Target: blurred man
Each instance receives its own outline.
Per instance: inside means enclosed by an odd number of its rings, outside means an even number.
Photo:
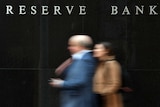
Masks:
[[[89,36],[85,35],[75,35],[71,37],[68,42],[68,50],[70,51],[72,58],[72,62],[71,60],[70,64],[65,64],[68,66],[63,67],[64,80],[58,79],[50,79],[52,80],[49,84],[54,87],[57,87],[62,89],[61,94],[61,107],[97,107],[96,102],[96,98],[94,94],[92,92],[92,79],[95,69],[96,65],[96,61],[93,57],[91,49],[93,42],[92,44],[92,40]],[[57,72],[59,75],[58,71]]]

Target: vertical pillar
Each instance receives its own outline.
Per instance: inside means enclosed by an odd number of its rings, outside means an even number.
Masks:
[[[49,91],[48,78],[49,74],[48,65],[48,41],[49,43],[48,38],[48,16],[44,16],[40,15],[40,56],[39,63],[38,80],[38,107],[50,107],[49,104],[50,106],[49,95]],[[40,6],[48,4],[48,0],[40,0]]]

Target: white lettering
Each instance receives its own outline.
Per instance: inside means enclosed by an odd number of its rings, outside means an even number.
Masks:
[[[153,6],[149,6],[150,10],[150,11],[149,15],[158,15],[157,11],[156,13],[154,9],[158,6],[155,5]]]
[[[26,14],[26,10],[25,12],[26,6],[24,5],[19,5],[19,14],[23,15]]]
[[[69,9],[69,6],[64,6],[66,7],[69,14],[70,15],[71,14],[74,7],[75,6],[71,6],[71,9]]]
[[[144,11],[144,6],[142,5],[140,9],[137,5],[136,7],[135,5],[136,11],[135,15],[139,15],[139,11],[142,15]]]
[[[34,6],[31,6],[31,14],[34,15],[37,13],[36,8],[38,7]]]
[[[60,13],[60,6],[54,6],[54,15],[59,15],[57,14],[62,15],[61,11]]]
[[[44,15],[48,15],[49,14],[48,10],[48,6],[42,6],[42,13],[40,14]]]
[[[130,15],[130,14],[129,10],[127,6],[126,5],[123,11],[122,15]]]
[[[80,15],[86,15],[86,6],[79,6],[80,11],[79,14]]]
[[[116,6],[111,6],[112,11],[111,14],[111,15],[115,15],[118,14],[118,7]]]
[[[13,7],[10,5],[6,5],[6,14],[14,14],[12,11]]]

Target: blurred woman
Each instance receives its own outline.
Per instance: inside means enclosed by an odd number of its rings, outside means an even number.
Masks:
[[[103,107],[123,107],[121,95],[120,96],[119,90],[121,86],[121,67],[117,60],[116,62],[115,55],[115,54],[113,50],[112,44],[108,42],[102,42],[100,43],[95,45],[93,52],[94,52],[94,57],[96,57],[99,61],[99,65],[98,63],[97,69],[94,76],[93,83],[93,91],[99,95],[100,95],[101,99],[102,99],[102,103]]]

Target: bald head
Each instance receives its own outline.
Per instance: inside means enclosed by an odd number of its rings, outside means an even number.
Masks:
[[[69,41],[78,43],[79,45],[85,48],[91,48],[91,47],[93,43],[93,42],[90,36],[86,35],[75,35],[71,37],[70,37]]]
[[[68,41],[69,46],[68,49],[69,49],[71,53],[75,53],[79,51],[87,49],[91,49],[93,42],[90,36],[86,35],[75,35],[69,38],[69,43]]]

